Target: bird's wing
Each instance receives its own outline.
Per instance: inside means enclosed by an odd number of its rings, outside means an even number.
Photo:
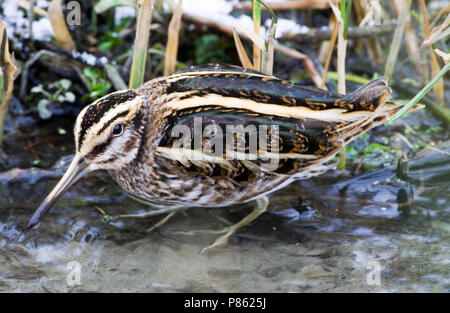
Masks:
[[[245,71],[233,68],[211,68],[172,74],[167,77],[167,98],[164,104],[164,116],[167,126],[161,137],[157,151],[160,155],[175,161],[182,169],[195,173],[213,176],[223,176],[238,180],[246,180],[265,171],[277,175],[291,175],[334,154],[348,141],[345,136],[346,130],[353,130],[373,116],[375,111],[388,99],[390,92],[385,79],[378,79],[345,96],[321,90],[298,85],[253,71]]]

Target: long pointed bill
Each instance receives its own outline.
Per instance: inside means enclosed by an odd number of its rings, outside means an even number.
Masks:
[[[27,229],[32,228],[39,224],[41,219],[51,208],[60,197],[73,185],[84,175],[89,172],[89,165],[83,157],[77,152],[69,167],[59,182],[55,187],[44,200],[28,222]]]

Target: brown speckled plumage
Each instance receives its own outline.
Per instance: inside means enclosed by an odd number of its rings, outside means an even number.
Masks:
[[[75,128],[77,154],[70,170],[76,174],[66,174],[68,183],[60,182],[38,210],[29,225],[35,225],[61,194],[86,172],[98,169],[106,169],[120,186],[134,195],[154,203],[173,205],[216,207],[245,202],[259,198],[297,179],[303,179],[322,173],[331,167],[331,158],[343,147],[361,134],[382,123],[400,108],[387,101],[391,94],[385,78],[379,78],[345,96],[322,90],[306,87],[238,67],[211,65],[194,68],[150,81],[135,90],[120,91],[107,96],[86,107],[79,115]],[[216,145],[212,151],[211,140],[225,144],[225,138],[217,135],[231,127],[255,127],[259,135],[261,125],[269,127],[267,140],[258,142],[258,151],[250,151],[250,133],[235,137],[243,143],[244,152],[250,155],[250,159],[227,159],[225,153],[213,156],[204,151],[218,152]],[[177,126],[206,135],[198,145],[192,137],[183,137],[185,146],[178,148],[179,137],[172,135]],[[264,166],[264,155],[273,156],[273,142],[277,142],[277,166],[269,170]],[[202,128],[196,129],[196,121],[202,121]]]
[[[234,67],[211,68],[176,74],[169,77],[148,82],[136,90],[137,94],[145,96],[145,105],[141,108],[149,118],[146,128],[145,137],[137,157],[130,165],[120,169],[109,169],[111,176],[124,188],[137,196],[153,202],[168,204],[181,204],[189,206],[223,206],[248,201],[280,188],[295,179],[302,179],[325,172],[330,167],[329,160],[343,146],[364,131],[383,121],[389,115],[388,111],[375,110],[383,105],[390,95],[385,79],[379,79],[354,94],[344,97],[325,91],[302,87],[288,82],[269,77],[249,71],[247,76],[242,74],[242,70]],[[188,166],[176,160],[170,159],[158,151],[158,147],[170,147],[175,139],[167,137],[174,124],[181,123],[188,124],[188,119],[194,116],[219,118],[221,114],[230,114],[246,118],[238,121],[244,124],[254,122],[259,117],[275,119],[284,123],[289,123],[298,129],[289,129],[296,135],[288,149],[295,153],[311,153],[315,158],[311,160],[285,160],[285,167],[272,172],[259,171],[249,167],[241,160],[230,160],[228,166],[207,163]],[[213,102],[209,105],[172,109],[165,104],[170,101],[181,101],[206,94],[240,98],[283,106],[303,106],[315,111],[338,108],[343,108],[349,112],[367,110],[366,118],[352,122],[339,122],[294,118],[258,113],[253,111],[234,108],[226,108]],[[316,145],[312,147],[311,136],[298,130],[310,127],[316,130]],[[279,96],[275,93],[265,90],[266,83],[278,93],[282,90],[286,95]],[[223,89],[215,87],[221,79],[233,82],[223,85]],[[310,98],[297,96],[305,91],[311,93]],[[382,117],[375,124],[373,120],[378,116]],[[232,90],[238,86],[247,90]],[[236,124],[230,119],[226,119],[227,123]],[[204,72],[201,76],[195,72]],[[236,74],[229,73],[236,70]]]

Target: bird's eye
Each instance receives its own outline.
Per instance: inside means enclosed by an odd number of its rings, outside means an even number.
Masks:
[[[115,125],[112,132],[113,136],[120,136],[123,132],[123,128],[122,124],[119,124]]]

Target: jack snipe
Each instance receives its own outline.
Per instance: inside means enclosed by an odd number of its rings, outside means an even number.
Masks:
[[[330,159],[343,147],[361,134],[382,123],[399,109],[399,105],[389,104],[390,91],[385,78],[379,78],[345,96],[326,91],[305,87],[256,72],[232,66],[211,65],[203,67],[196,67],[147,82],[135,90],[124,90],[107,95],[84,108],[78,117],[75,126],[76,154],[65,175],[36,211],[28,224],[28,228],[34,227],[63,193],[88,172],[105,168],[117,183],[133,195],[159,205],[194,207],[211,207],[226,206],[256,200],[258,208],[237,224],[227,229],[226,234],[216,240],[212,247],[224,243],[229,236],[264,212],[268,203],[267,194],[288,184],[294,180],[307,178],[322,173],[330,168]],[[162,212],[176,212],[175,208],[162,210]],[[235,130],[230,137],[230,128]]]

